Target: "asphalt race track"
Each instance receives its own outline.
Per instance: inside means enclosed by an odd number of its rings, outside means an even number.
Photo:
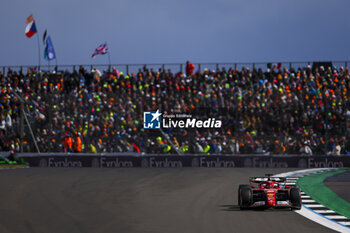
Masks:
[[[349,202],[350,202],[350,172],[344,172],[346,173],[342,173],[326,178],[324,182],[326,186],[332,190],[336,193],[343,199]]]
[[[1,201],[0,208],[0,232],[56,233],[95,232],[101,233],[118,232],[124,233],[133,232],[161,233],[170,232],[178,233],[197,232],[201,233],[226,232],[234,233],[247,232],[269,233],[273,232],[322,233],[333,231],[307,219],[289,210],[254,210],[240,211],[237,205],[237,188],[240,183],[247,183],[248,177],[287,171],[286,169],[207,168],[145,169],[139,168],[125,169],[73,168],[31,168],[27,169],[0,170],[1,189],[0,194]]]

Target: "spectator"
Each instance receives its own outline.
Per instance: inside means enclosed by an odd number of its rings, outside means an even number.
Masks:
[[[193,75],[194,70],[195,68],[194,64],[188,61],[186,63],[186,75],[189,76]]]
[[[309,147],[307,142],[305,140],[304,145],[300,150],[300,152],[301,154],[312,155],[312,151],[310,147]]]
[[[96,148],[93,144],[89,144],[89,148],[88,152],[91,153],[97,153],[97,149]]]
[[[80,132],[78,133],[76,133],[76,135],[74,139],[74,152],[80,153],[81,151],[82,153],[82,141],[80,137]]]
[[[199,143],[199,142],[194,143],[196,144],[195,153],[199,154],[203,153],[203,148]]]

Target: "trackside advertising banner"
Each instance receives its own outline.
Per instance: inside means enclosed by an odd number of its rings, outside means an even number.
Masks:
[[[170,168],[193,167],[218,168],[233,168],[238,167],[261,168],[312,168],[335,167],[335,168],[350,167],[350,156],[314,156],[310,157],[300,156],[287,156],[283,155],[279,156],[236,155],[226,156],[204,155],[171,155],[167,156],[161,155],[127,155],[105,154],[99,155],[69,154],[29,154],[24,153],[18,155],[23,158],[26,164],[32,167],[82,167],[105,168],[131,168],[135,167],[150,168]]]

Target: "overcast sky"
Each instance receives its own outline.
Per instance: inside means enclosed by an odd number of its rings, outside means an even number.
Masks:
[[[3,0],[0,9],[0,24],[2,29],[0,35],[0,65],[21,65],[38,64],[37,40],[36,35],[29,40],[24,34],[26,18],[33,12],[41,41],[43,32],[47,29],[55,48],[58,64],[101,64],[108,63],[107,55],[101,56],[91,59],[91,55],[97,46],[106,41],[110,50],[112,63],[120,64],[131,63],[176,63],[188,60],[195,62],[254,62],[277,61],[350,60],[350,0],[215,0],[98,0]],[[40,40],[42,61],[44,45]]]

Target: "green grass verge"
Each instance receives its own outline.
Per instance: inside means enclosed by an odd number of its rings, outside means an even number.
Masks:
[[[341,173],[345,172],[350,171],[350,169],[338,169],[340,170],[329,171],[308,175],[301,178],[297,180],[297,184],[303,192],[304,192],[308,195],[314,200],[330,209],[331,209],[340,214],[350,219],[350,203],[346,201],[340,197],[323,183],[326,178]]]
[[[21,164],[13,164],[15,165],[7,164],[0,164],[0,169],[5,168],[25,168],[28,166]]]

